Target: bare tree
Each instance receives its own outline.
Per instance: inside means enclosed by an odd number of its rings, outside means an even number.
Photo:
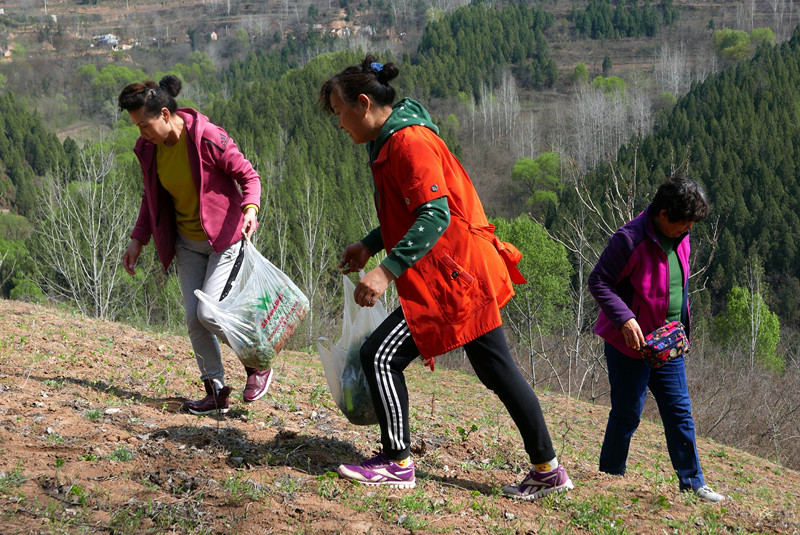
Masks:
[[[677,47],[673,47],[668,44],[662,45],[655,67],[656,80],[659,88],[663,91],[667,91],[678,97],[684,94],[688,89],[690,81],[690,69],[683,43]]]
[[[745,339],[747,346],[748,358],[751,370],[754,369],[756,362],[756,355],[758,347],[759,335],[762,325],[765,304],[762,298],[762,287],[763,269],[758,260],[751,258],[747,264],[744,275],[746,288],[749,293],[749,299],[746,300],[748,322],[747,323],[748,330],[745,334]]]
[[[118,293],[123,273],[120,260],[127,242],[128,231],[137,205],[116,173],[113,153],[108,146],[99,143],[81,151],[78,174],[73,180],[63,172],[58,172],[53,176],[51,185],[42,197],[40,225],[36,228],[37,245],[35,252],[38,277],[44,289],[50,294],[67,300],[87,315],[105,319],[114,317],[120,308],[126,306],[127,297]]]
[[[512,138],[514,134],[517,119],[520,113],[520,106],[517,88],[515,80],[510,70],[505,70],[502,75],[500,87],[498,88],[496,100],[500,108],[500,116],[502,120],[501,135],[508,139]]]
[[[315,326],[314,321],[314,302],[320,298],[320,294],[324,289],[322,283],[329,266],[330,256],[328,252],[331,242],[330,230],[323,219],[325,199],[318,189],[313,186],[309,177],[305,175],[305,182],[303,192],[303,198],[299,207],[297,224],[300,229],[303,241],[300,245],[302,254],[294,259],[299,275],[302,287],[308,298],[311,306],[307,323],[309,330],[309,340],[313,335]]]

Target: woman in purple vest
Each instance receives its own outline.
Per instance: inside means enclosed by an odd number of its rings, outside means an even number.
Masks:
[[[664,427],[669,456],[678,477],[680,490],[693,492],[701,499],[717,503],[725,499],[706,485],[697,450],[683,356],[679,357],[656,369],[651,369],[643,360],[639,350],[645,342],[645,335],[672,320],[682,320],[688,336],[690,329],[688,293],[690,243],[689,232],[694,223],[705,219],[711,209],[705,193],[697,182],[684,177],[672,177],[660,186],[651,204],[636,218],[619,229],[611,238],[589,278],[589,288],[601,310],[594,331],[604,339],[610,387],[611,406],[599,462],[599,471],[624,476],[631,437],[639,425],[648,387],[656,400]]]

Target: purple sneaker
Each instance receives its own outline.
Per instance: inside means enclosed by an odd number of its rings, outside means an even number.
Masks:
[[[343,478],[352,480],[365,485],[380,485],[401,488],[415,488],[415,473],[413,461],[405,468],[388,459],[385,454],[379,453],[374,457],[364,461],[358,465],[339,465],[338,474]]]
[[[506,496],[518,499],[527,500],[533,500],[550,494],[573,489],[574,486],[563,466],[559,465],[555,470],[548,472],[538,472],[532,469],[519,485],[511,485],[503,487],[502,492]]]

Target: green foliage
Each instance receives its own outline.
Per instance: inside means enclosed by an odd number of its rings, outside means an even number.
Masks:
[[[785,365],[784,359],[777,355],[777,346],[780,339],[780,325],[777,315],[770,310],[760,293],[752,293],[747,289],[735,285],[728,294],[726,312],[717,316],[714,321],[715,332],[721,341],[730,348],[743,347],[748,348],[754,342],[755,358],[764,366],[777,372],[782,372]]]
[[[769,28],[755,28],[751,31],[750,38],[751,42],[754,46],[769,45],[773,45],[776,38],[774,32]]]
[[[33,229],[27,218],[16,214],[8,213],[0,213],[0,239],[9,240],[23,240],[30,236]]]
[[[740,30],[723,29],[714,31],[712,38],[712,42],[717,53],[726,58],[736,61],[744,59],[750,54],[750,36],[746,31]]]
[[[437,22],[440,21],[445,14],[444,10],[439,8],[431,7],[426,10],[425,19],[427,23]]]
[[[522,158],[516,162],[512,171],[512,181],[519,186],[528,197],[524,205],[534,210],[537,219],[544,219],[548,212],[548,208],[557,208],[558,194],[561,188],[560,165],[558,154],[553,152],[547,152],[540,155],[535,159]]]
[[[677,99],[674,93],[670,92],[662,92],[659,96],[658,103],[659,101],[659,108],[664,109],[670,109],[676,105]]]
[[[38,285],[26,278],[21,279],[14,277],[11,281],[11,289],[9,293],[9,299],[41,304],[47,302],[47,298]]]
[[[601,68],[602,70],[603,76],[610,76],[613,68],[612,63],[610,56],[607,53],[604,57]]]
[[[589,73],[584,63],[578,63],[575,68],[572,75],[572,79],[573,83],[583,85],[587,84],[589,79]]]
[[[31,259],[25,241],[7,240],[0,238],[0,289],[2,289],[2,297],[10,297],[17,283],[19,282],[18,278],[31,271]]]
[[[627,85],[624,80],[616,76],[602,77],[604,76],[596,76],[592,83],[592,87],[602,91],[608,95],[614,94],[623,95],[625,94]]]
[[[39,114],[28,112],[20,101],[10,92],[0,93],[0,206],[9,206],[22,215],[30,215],[35,207],[41,188],[41,177],[54,167],[64,156],[63,148],[55,135],[47,130]]]
[[[511,321],[521,324],[537,324],[545,334],[568,319],[569,292],[572,269],[564,246],[552,239],[542,225],[536,222],[527,215],[521,215],[509,221],[499,217],[491,221],[496,227],[496,234],[501,240],[511,242],[522,252],[522,259],[517,267],[527,280],[527,284],[515,286],[516,296],[513,301],[516,306],[507,306],[504,311]]]
[[[11,49],[12,55],[12,61],[16,62],[20,62],[24,61],[27,56],[27,49],[21,44],[17,44]]]

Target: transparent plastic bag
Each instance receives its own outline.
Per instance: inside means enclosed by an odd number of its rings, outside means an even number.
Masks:
[[[356,425],[372,425],[378,423],[367,382],[360,361],[360,349],[366,339],[388,316],[385,307],[379,299],[372,307],[362,307],[355,303],[354,296],[355,287],[348,277],[343,276],[344,304],[344,313],[342,335],[339,341],[335,344],[323,337],[318,338],[317,343],[318,351],[322,362],[330,392],[336,404],[350,422]]]
[[[227,296],[220,302],[200,290],[195,290],[195,295],[210,308],[212,314],[221,327],[231,348],[245,366],[263,370],[271,368],[274,357],[278,354],[309,310],[309,300],[286,275],[259,253],[247,238],[243,247],[243,260],[238,274]]]

